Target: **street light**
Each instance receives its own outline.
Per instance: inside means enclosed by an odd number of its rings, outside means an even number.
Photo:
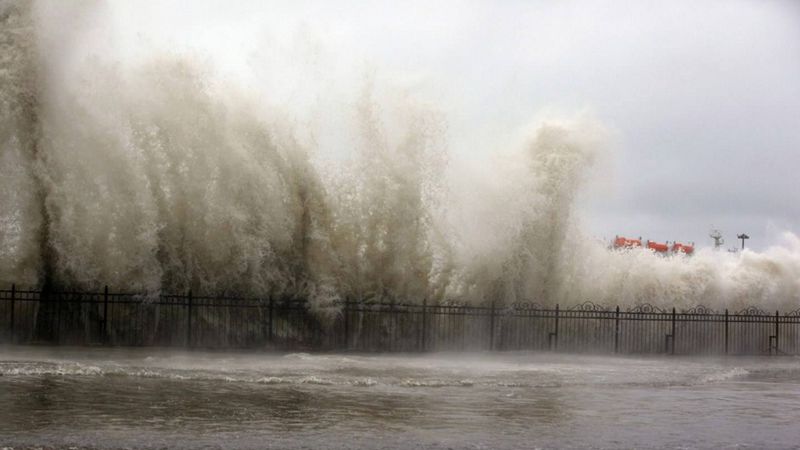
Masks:
[[[745,246],[745,240],[750,238],[749,237],[748,235],[743,233],[743,234],[736,235],[738,239],[741,239],[742,243],[742,250],[744,250]]]

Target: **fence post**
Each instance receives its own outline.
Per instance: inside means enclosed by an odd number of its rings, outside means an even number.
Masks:
[[[729,312],[727,308],[725,310],[725,324],[724,328],[725,340],[725,354],[727,355],[729,352]]]
[[[548,338],[548,344],[551,351],[557,350],[558,342],[559,317],[559,306],[557,303],[555,310],[555,321],[554,332],[549,333]]]
[[[615,336],[614,349],[614,353],[618,353],[619,351],[619,326],[620,310],[619,306],[616,307],[615,318]]]
[[[495,323],[495,303],[493,300],[491,304],[490,321],[490,336],[489,349],[490,351],[494,350],[494,345]]]
[[[349,320],[348,302],[347,298],[344,301],[343,311],[344,329],[344,350],[349,350]]]
[[[775,317],[775,324],[774,322],[775,328],[775,353],[776,357],[778,355],[779,333],[779,312],[780,311],[776,310]]]
[[[269,311],[268,330],[268,334],[269,342],[273,344],[273,315],[274,303],[274,299],[272,295],[270,295],[269,298]]]
[[[14,328],[15,322],[15,297],[16,289],[15,284],[12,284],[11,296],[10,325],[10,340],[13,345],[16,341],[15,336],[15,332]]]
[[[186,343],[187,347],[192,348],[192,309],[193,297],[192,292],[190,289],[188,292],[187,315],[187,330]]]
[[[558,304],[556,306],[556,312],[555,331],[554,342],[555,350],[558,350],[559,332],[559,316],[560,308]]]
[[[676,309],[674,306],[672,309],[671,331],[671,354],[675,355],[675,339],[676,317]]]
[[[422,328],[421,347],[421,351],[426,351],[427,317],[427,300],[426,297],[423,301],[422,318]]]
[[[61,326],[61,308],[62,300],[54,296],[51,297],[48,293],[48,298],[56,298],[56,324],[55,328],[56,332],[55,337],[55,344],[61,344],[61,332],[60,334]]]
[[[266,314],[266,306],[267,304],[264,298],[259,298],[259,309],[258,307],[259,314],[259,318],[261,330],[261,344],[266,347],[268,340],[268,326]]]
[[[108,344],[109,340],[110,341],[108,333],[108,328],[107,324],[108,320],[108,300],[109,296],[108,291],[108,287],[106,284],[104,287],[103,312],[102,333],[103,339],[103,343]]]

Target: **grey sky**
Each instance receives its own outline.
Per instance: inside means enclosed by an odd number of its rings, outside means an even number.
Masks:
[[[466,2],[299,2],[292,5],[244,2],[229,6],[209,1],[188,12],[179,2],[160,9],[160,17],[152,17],[146,8],[128,7],[124,17],[132,27],[169,28],[165,32],[203,43],[234,62],[238,38],[274,39],[308,33],[333,65],[322,70],[346,74],[362,72],[364,62],[440,105],[449,117],[451,152],[464,154],[490,152],[545,109],[567,113],[585,109],[617,132],[618,151],[615,157],[612,188],[589,198],[584,206],[589,228],[597,236],[610,237],[617,233],[660,240],[694,240],[708,246],[707,232],[712,224],[723,230],[732,245],[736,233],[746,231],[757,249],[773,242],[779,231],[800,231],[797,172],[800,168],[800,1],[750,1]]]

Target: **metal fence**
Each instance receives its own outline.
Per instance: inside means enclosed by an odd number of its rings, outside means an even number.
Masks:
[[[397,351],[522,350],[639,354],[800,354],[800,311],[771,314],[754,307],[734,312],[713,310],[700,306],[686,310],[665,310],[649,305],[641,305],[625,309],[604,307],[589,302],[569,308],[547,308],[530,302],[501,307],[452,304],[412,304],[344,302],[311,311],[305,301],[295,299],[210,297],[187,295],[162,295],[154,297],[126,293],[98,292],[46,292],[13,288],[0,291],[0,342],[22,344],[111,345],[116,346],[161,346],[195,348],[255,348],[297,350]]]

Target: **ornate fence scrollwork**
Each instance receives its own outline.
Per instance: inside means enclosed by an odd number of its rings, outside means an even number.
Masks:
[[[800,317],[800,308],[799,308],[795,310],[784,314],[786,315],[784,316],[799,317]]]
[[[441,302],[440,302],[438,306],[445,307],[457,307],[461,308],[469,306],[466,302],[462,301],[452,300],[445,300]]]
[[[750,316],[769,315],[768,313],[755,306],[749,306],[735,313],[735,315]]]
[[[511,304],[511,308],[514,310],[528,311],[531,310],[540,310],[544,309],[543,306],[535,302],[516,302]]]
[[[666,311],[658,307],[648,303],[638,305],[628,308],[626,312],[637,313],[666,313]]]
[[[717,314],[717,311],[703,305],[698,305],[688,309],[682,311],[683,314]]]
[[[576,305],[569,309],[569,311],[577,311],[598,312],[605,312],[610,310],[608,308],[602,305],[596,304],[590,301],[587,301],[581,304]]]

